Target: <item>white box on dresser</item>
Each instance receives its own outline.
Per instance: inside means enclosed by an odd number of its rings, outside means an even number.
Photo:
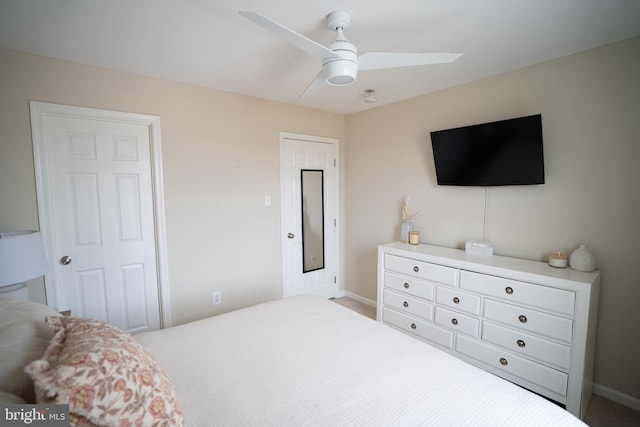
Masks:
[[[587,273],[551,267],[546,263],[494,255],[489,257],[468,255],[462,250],[421,244],[415,245],[397,242],[378,246],[378,261],[377,319],[427,343],[433,344],[470,363],[560,403],[576,416],[583,418],[591,398],[593,375],[594,350],[600,280],[599,271]]]

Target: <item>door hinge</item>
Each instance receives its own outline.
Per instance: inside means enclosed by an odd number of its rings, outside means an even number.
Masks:
[[[334,227],[338,226],[337,225],[337,221],[334,217]]]
[[[335,275],[334,277],[334,284],[338,283],[337,282],[337,279]]]
[[[337,160],[335,159],[333,159],[333,164],[335,169],[337,166]]]

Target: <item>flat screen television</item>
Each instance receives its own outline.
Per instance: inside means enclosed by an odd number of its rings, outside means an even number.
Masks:
[[[492,186],[545,184],[544,171],[542,127],[541,114],[487,123],[430,132],[437,180],[438,185],[463,186]]]

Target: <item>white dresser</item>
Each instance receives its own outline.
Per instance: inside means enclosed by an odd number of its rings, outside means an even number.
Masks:
[[[499,256],[482,257],[468,255],[462,250],[426,245],[412,245],[397,242],[378,246],[378,271],[377,320],[445,350],[466,361],[564,405],[568,411],[582,419],[591,398],[595,336],[600,278],[600,272],[587,273],[551,267],[546,263]]]

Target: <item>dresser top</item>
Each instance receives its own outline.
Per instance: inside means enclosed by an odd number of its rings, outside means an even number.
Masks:
[[[582,272],[567,268],[559,268],[551,267],[548,263],[524,259],[507,257],[498,255],[486,256],[469,255],[464,250],[424,244],[415,245],[399,242],[394,242],[380,245],[379,250],[389,254],[393,254],[401,256],[410,256],[420,260],[467,270],[494,275],[503,275],[518,279],[538,282],[535,276],[586,284],[591,284],[599,280],[600,271],[589,272]]]

